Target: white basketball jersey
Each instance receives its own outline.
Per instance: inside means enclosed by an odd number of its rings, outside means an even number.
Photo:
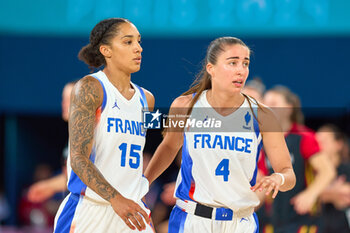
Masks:
[[[213,207],[222,207],[229,208],[236,211],[254,207],[259,204],[259,200],[257,196],[250,188],[256,181],[258,156],[262,145],[262,140],[258,123],[255,117],[257,114],[257,105],[254,100],[251,100],[251,108],[246,98],[244,102],[236,111],[227,116],[223,116],[216,112],[207,101],[205,90],[199,98],[193,108],[189,121],[195,122],[202,121],[198,126],[205,125],[204,121],[208,127],[192,127],[194,124],[185,130],[184,135],[184,140],[182,152],[182,163],[176,184],[175,197],[185,200],[192,200]]]
[[[97,111],[95,135],[90,159],[105,178],[115,189],[125,197],[136,201],[140,200],[148,191],[148,180],[142,175],[143,167],[143,150],[145,142],[145,132],[143,127],[142,114],[142,110],[147,108],[147,102],[143,90],[136,85],[131,83],[135,90],[133,97],[128,101],[108,79],[106,75],[101,71],[91,75],[101,83],[104,93],[103,103],[100,110]],[[106,202],[99,195],[85,185],[70,167],[69,155],[67,164],[68,182],[68,188],[70,192],[80,195],[84,195],[97,201]]]

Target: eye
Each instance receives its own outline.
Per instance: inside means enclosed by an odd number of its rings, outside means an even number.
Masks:
[[[245,67],[249,67],[249,62],[244,62],[243,65]]]
[[[132,41],[130,40],[123,42],[128,45],[132,44]]]
[[[142,44],[142,40],[138,40],[138,43],[141,44]]]
[[[232,65],[236,65],[238,63],[235,61],[233,61],[228,64]]]

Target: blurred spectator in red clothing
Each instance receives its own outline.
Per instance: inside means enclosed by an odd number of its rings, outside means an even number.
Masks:
[[[285,87],[279,86],[267,91],[264,96],[263,103],[272,108],[281,124],[282,129],[285,133],[286,144],[289,150],[294,171],[297,179],[295,187],[291,190],[287,192],[280,193],[273,201],[271,209],[272,213],[271,220],[275,233],[296,233],[302,229],[306,232],[316,230],[321,228],[322,224],[320,216],[320,206],[318,203],[318,198],[334,178],[336,173],[334,168],[325,154],[320,152],[319,146],[315,137],[315,133],[303,125],[303,115],[301,109],[301,105],[298,96]],[[263,159],[259,162],[260,170],[270,173],[273,172],[267,160]],[[264,169],[264,162],[266,165]]]

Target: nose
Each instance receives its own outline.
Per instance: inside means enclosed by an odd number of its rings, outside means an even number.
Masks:
[[[246,68],[243,63],[239,65],[238,65],[236,69],[236,71],[237,75],[241,76],[244,75],[245,71],[246,73]]]
[[[143,49],[140,44],[141,43],[137,43],[135,48],[135,52],[138,53],[139,52],[140,54],[143,50]]]
[[[237,66],[236,73],[237,75],[242,76],[243,72],[243,66]]]

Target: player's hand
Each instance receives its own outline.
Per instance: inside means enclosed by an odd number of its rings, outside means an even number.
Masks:
[[[305,214],[311,211],[312,208],[316,201],[317,197],[310,192],[306,191],[302,191],[290,200],[291,204],[294,205],[294,208],[297,213],[301,215]]]
[[[51,197],[55,194],[55,190],[51,188],[50,184],[46,181],[40,181],[30,186],[28,193],[28,200],[35,203],[41,202],[45,201]]]
[[[143,219],[145,219],[148,224],[150,221],[149,217],[147,214],[138,204],[131,200],[123,197],[123,196],[119,194],[112,199],[111,200],[112,207],[114,210],[123,220],[130,229],[135,230],[136,228],[140,231],[146,229],[146,226]]]
[[[258,191],[260,192],[265,191],[265,195],[267,196],[268,195],[273,191],[272,198],[275,198],[278,193],[282,182],[282,178],[279,176],[281,175],[273,174],[272,175],[263,177],[253,186],[251,188],[252,191]]]

